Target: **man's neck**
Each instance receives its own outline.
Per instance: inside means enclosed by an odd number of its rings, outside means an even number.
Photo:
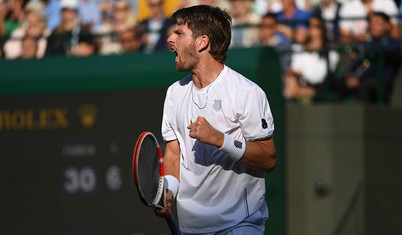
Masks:
[[[201,89],[209,85],[213,82],[214,82],[221,72],[225,66],[221,63],[216,61],[209,63],[200,63],[197,67],[197,68],[192,71],[192,77],[194,85],[198,88]]]

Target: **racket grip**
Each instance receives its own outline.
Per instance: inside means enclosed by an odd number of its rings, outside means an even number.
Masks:
[[[182,235],[182,232],[180,231],[176,221],[173,215],[169,218],[166,218],[166,221],[170,230],[172,235]]]

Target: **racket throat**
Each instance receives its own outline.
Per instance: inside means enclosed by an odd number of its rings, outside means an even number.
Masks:
[[[166,201],[165,201],[166,196],[165,187],[165,181],[164,177],[159,177],[159,187],[158,187],[156,196],[154,200],[151,204],[152,206],[157,208],[157,206],[158,206],[162,208],[166,205]],[[161,200],[163,200],[162,203],[163,206],[160,205]]]

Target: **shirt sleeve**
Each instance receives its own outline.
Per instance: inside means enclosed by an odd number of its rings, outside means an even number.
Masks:
[[[167,92],[164,104],[162,122],[162,136],[164,141],[169,141],[177,139],[176,134],[175,134],[170,122],[169,117],[171,117],[172,103],[173,105],[172,97],[173,99],[172,92],[172,87],[169,87],[168,91],[167,89]]]
[[[251,141],[268,138],[272,136],[274,131],[274,122],[273,118],[267,98],[264,91],[256,85],[245,90],[244,93],[238,96],[238,110],[237,114],[242,130],[243,135],[246,140]]]

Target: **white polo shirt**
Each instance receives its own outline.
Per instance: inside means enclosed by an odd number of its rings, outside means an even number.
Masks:
[[[180,186],[177,197],[177,206],[180,228],[185,233],[209,233],[219,231],[234,226],[265,205],[265,179],[263,171],[250,168],[240,162],[236,162],[214,146],[205,144],[189,137],[189,132],[187,128],[191,119],[202,115],[216,130],[230,135],[236,138],[250,141],[267,138],[273,135],[274,127],[273,119],[268,101],[263,90],[254,83],[225,65],[222,71],[213,83],[202,89],[198,89],[194,86],[190,75],[170,86],[165,99],[162,128],[162,135],[165,141],[178,140],[181,152],[180,173]]]

